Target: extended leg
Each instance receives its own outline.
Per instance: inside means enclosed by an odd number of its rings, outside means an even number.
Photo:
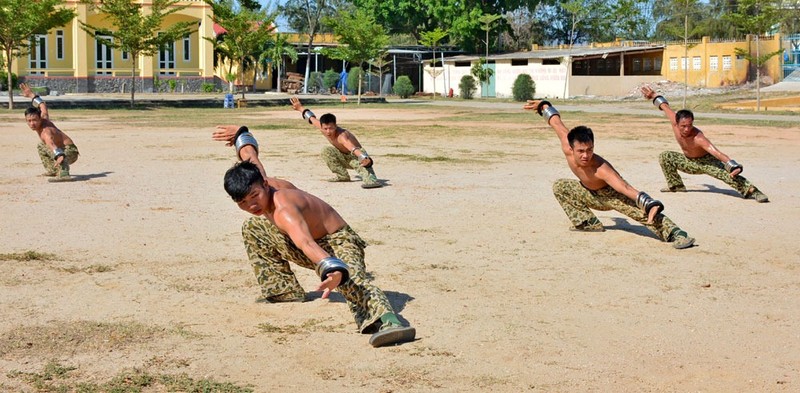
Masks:
[[[329,168],[335,175],[330,181],[339,182],[346,182],[350,181],[350,177],[347,171],[349,164],[346,156],[333,146],[326,146],[322,151],[322,157]]]
[[[591,195],[586,189],[582,187],[578,181],[565,179],[558,179],[553,186],[553,191],[554,195],[573,225],[573,230],[586,231],[604,231],[603,227],[598,218],[590,210],[590,201]]]

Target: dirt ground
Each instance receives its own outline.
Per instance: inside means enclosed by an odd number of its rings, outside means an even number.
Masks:
[[[81,383],[102,384],[132,371],[141,375],[176,375],[227,383],[257,392],[456,392],[469,391],[524,392],[791,392],[800,390],[800,226],[800,125],[695,121],[718,147],[744,165],[744,174],[771,198],[767,205],[740,198],[724,184],[706,176],[683,176],[690,193],[660,194],[664,181],[656,158],[661,151],[678,149],[663,118],[563,112],[568,127],[584,123],[596,130],[596,152],[612,162],[629,182],[664,202],[667,215],[697,239],[697,246],[679,252],[638,224],[614,212],[596,212],[608,231],[601,233],[573,233],[550,188],[556,178],[572,178],[553,132],[537,117],[519,110],[350,104],[312,109],[319,114],[334,110],[342,126],[352,129],[376,161],[375,170],[388,186],[365,191],[356,183],[326,183],[329,172],[318,156],[326,141],[289,109],[109,111],[52,111],[56,124],[74,138],[82,156],[72,169],[77,182],[48,184],[35,149],[37,136],[25,126],[20,110],[0,116],[0,391],[78,390]],[[328,201],[367,241],[367,268],[402,316],[418,330],[416,342],[380,349],[370,348],[367,336],[359,334],[341,295],[324,301],[314,292],[306,303],[264,304],[240,239],[241,222],[247,217],[224,193],[221,177],[234,161],[233,150],[209,139],[214,124],[249,124],[262,145],[261,157],[269,171]],[[310,292],[319,281],[310,270],[297,270],[300,281]],[[57,364],[70,370],[45,379],[46,365]],[[144,388],[145,393],[169,390],[157,384]]]

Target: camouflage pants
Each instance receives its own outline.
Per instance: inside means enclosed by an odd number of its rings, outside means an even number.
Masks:
[[[288,263],[293,262],[302,267],[314,270],[315,263],[307,258],[301,250],[294,245],[289,237],[278,230],[276,226],[264,217],[251,217],[243,223],[242,233],[246,250],[264,297],[271,301],[288,301],[304,299],[305,293]],[[316,241],[325,251],[345,262],[350,268],[350,279],[346,284],[340,285],[337,289],[344,297],[359,329],[363,333],[374,328],[373,324],[384,314],[394,312],[385,294],[369,280],[366,274],[364,259],[364,248],[367,244],[348,225],[341,229]]]
[[[74,144],[66,145],[64,149],[65,153],[65,157],[58,169],[55,166],[54,154],[45,143],[41,142],[36,146],[42,163],[45,169],[45,175],[52,176],[68,177],[70,165],[77,161],[79,154],[77,147]]]
[[[753,186],[747,179],[739,175],[732,178],[724,168],[724,164],[718,159],[710,154],[697,158],[688,158],[682,153],[671,151],[663,151],[659,157],[659,162],[665,177],[667,184],[670,189],[681,188],[685,188],[684,184],[678,172],[679,171],[690,174],[705,174],[715,178],[729,185],[743,196],[746,196],[748,192]]]
[[[602,211],[615,210],[642,224],[661,239],[665,241],[671,241],[672,234],[680,230],[678,226],[663,214],[659,213],[652,224],[647,224],[647,217],[642,210],[637,207],[634,201],[608,186],[595,191],[591,191],[582,186],[579,181],[568,179],[558,179],[553,186],[553,193],[564,211],[572,223],[576,228],[585,223],[600,222],[590,209]]]
[[[350,177],[347,171],[349,169],[355,170],[362,180],[364,184],[371,184],[378,183],[378,180],[373,169],[362,167],[357,157],[351,153],[343,153],[333,146],[328,146],[322,149],[322,157],[329,168],[336,176],[339,181],[349,181]],[[366,150],[361,149],[362,152],[366,153]]]

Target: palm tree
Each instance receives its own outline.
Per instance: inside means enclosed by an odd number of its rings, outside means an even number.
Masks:
[[[277,92],[281,92],[281,68],[283,56],[288,56],[294,63],[298,58],[298,54],[294,46],[287,41],[286,35],[278,33],[276,33],[273,40],[266,44],[264,49],[259,57],[258,64],[262,64],[265,68],[269,67],[277,70]]]

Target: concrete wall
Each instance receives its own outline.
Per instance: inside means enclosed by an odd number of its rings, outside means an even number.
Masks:
[[[663,79],[661,75],[655,76],[571,76],[569,87],[569,96],[625,96],[629,94],[639,86],[646,83],[652,83]]]

